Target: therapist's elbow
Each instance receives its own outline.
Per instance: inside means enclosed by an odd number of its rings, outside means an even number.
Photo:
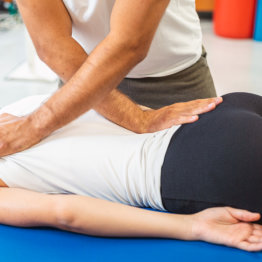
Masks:
[[[56,56],[54,55],[55,53],[55,46],[50,43],[42,41],[38,41],[40,42],[35,42],[34,44],[37,54],[41,61],[48,65],[51,64],[52,64],[53,58],[54,60]]]
[[[139,42],[134,43],[130,48],[134,54],[134,59],[135,59],[137,63],[141,62],[146,58],[148,54],[149,48],[146,44],[141,41],[142,42],[137,41]]]
[[[127,44],[127,47],[129,51],[133,56],[133,58],[136,64],[140,63],[141,62],[147,57],[149,49],[147,42],[136,40],[138,41],[132,41],[132,43]]]
[[[111,33],[111,39],[113,39],[111,42],[118,47],[119,50],[122,50],[119,52],[122,52],[124,56],[128,57],[135,63],[133,64],[137,64],[141,62],[147,57],[150,46],[150,44],[148,40],[144,38],[140,37],[131,36],[131,37],[116,36],[116,34]]]

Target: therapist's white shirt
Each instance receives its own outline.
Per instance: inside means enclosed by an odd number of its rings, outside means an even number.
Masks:
[[[197,62],[201,55],[202,49],[202,35],[200,23],[195,7],[195,0],[171,0],[158,27],[149,51],[147,57],[132,70],[127,76],[131,78],[158,77],[170,75],[182,71]],[[99,43],[107,36],[110,31],[110,19],[115,0],[63,0],[64,3],[71,17],[73,24],[73,36],[76,40],[83,48],[89,55]]]
[[[161,199],[160,190],[160,184],[161,168],[170,139],[179,126],[151,134],[136,134],[121,127],[109,121],[94,111],[89,111],[81,117],[50,135],[40,143],[29,149],[0,159],[0,177],[8,186],[28,189],[45,193],[63,193],[84,195],[135,206],[148,207],[164,210]],[[20,116],[28,114],[38,108],[48,97],[41,95],[26,98],[2,109],[0,113],[4,112]]]

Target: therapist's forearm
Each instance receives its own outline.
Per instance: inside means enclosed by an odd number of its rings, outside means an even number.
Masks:
[[[82,47],[72,36],[73,21],[63,1],[59,0],[47,0],[43,1],[31,0],[17,0],[20,12],[40,58],[44,62],[66,83],[78,70],[87,59],[88,55]],[[151,9],[157,10],[160,3],[156,0],[151,0],[146,3],[147,7],[144,9],[140,8],[141,14],[138,14],[137,9],[134,4],[141,6],[139,1],[127,1],[124,8],[121,4],[125,3],[122,0],[117,2],[115,10],[112,15],[112,20],[110,23],[110,31],[115,33],[114,38],[124,41],[123,49],[128,50],[127,46],[130,46],[130,42],[135,42],[135,48],[144,44],[144,39],[149,42],[152,37],[146,32],[151,31],[152,26],[154,27],[155,14],[160,15],[161,11],[153,13]],[[110,92],[105,100],[94,108],[106,117],[120,125],[124,126],[135,131],[143,121],[136,121],[136,119],[141,117],[141,110],[128,98],[116,90],[111,94]],[[35,115],[35,118],[42,123],[42,129],[46,129],[46,134],[50,127],[50,118],[56,114],[56,108],[52,108],[52,112],[47,108],[42,108],[42,114]],[[44,136],[39,134],[34,140],[33,135],[34,131],[32,127],[31,121],[25,121],[28,128],[24,128],[26,133],[30,130],[30,140],[34,143]],[[78,111],[78,107],[76,104],[69,112],[67,103],[63,103],[64,107],[64,118],[70,115],[72,111]],[[80,89],[88,88],[93,81],[91,76],[90,81],[83,83]],[[143,24],[143,28],[138,26],[139,31],[133,25],[129,25],[135,21]],[[127,19],[127,15],[122,16],[126,9],[131,9],[129,12],[130,19]],[[145,17],[147,21],[137,21],[140,16]],[[103,67],[99,72],[99,77],[104,76]],[[70,102],[71,96],[64,93],[63,102],[67,96]],[[61,105],[60,97],[56,96],[57,104]],[[114,67],[114,59],[111,60],[110,68]],[[130,13],[133,8],[136,17]],[[92,38],[92,35],[87,34],[86,38]],[[74,87],[74,96],[78,90]],[[124,11],[116,11],[120,8]],[[27,142],[25,146],[30,146]],[[121,59],[125,59],[124,55]],[[19,146],[15,145],[16,149]],[[9,153],[15,151],[11,150]]]
[[[44,52],[39,51],[41,58],[53,71],[57,73],[64,83],[67,83],[70,79],[77,71],[86,60],[88,56],[81,46],[72,38],[68,37],[63,39],[58,39],[56,43],[51,46]],[[125,95],[119,92],[115,87],[100,103],[96,105],[94,109],[107,118],[121,126],[138,133],[144,132],[143,119],[143,113],[139,107]]]
[[[64,37],[56,38],[56,42],[47,44],[44,46],[36,46],[37,51],[39,56],[43,62],[47,64],[60,78],[65,84],[77,71],[86,60],[88,56],[84,49],[83,49],[79,43],[70,36]]]
[[[59,90],[38,110],[31,115],[34,124],[44,136],[59,128],[73,120],[83,113],[99,104],[120,82],[130,70],[141,60],[141,56],[138,50],[127,44],[116,41],[113,36],[109,35],[92,53],[72,78]],[[142,115],[143,111],[139,109],[137,109]]]

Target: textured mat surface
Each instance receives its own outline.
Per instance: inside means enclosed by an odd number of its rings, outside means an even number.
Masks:
[[[139,262],[152,261],[184,261],[182,262],[197,261],[205,262],[228,261],[249,262],[262,261],[262,252],[252,253],[226,247],[214,245],[202,242],[190,242],[174,240],[160,239],[134,239],[112,238],[104,238],[92,237],[46,228],[38,228],[32,229],[18,228],[0,225],[0,261],[9,262],[38,262],[49,261],[47,262],[60,261],[66,262],[77,261],[93,261],[97,262],[112,261],[123,262],[134,261]]]

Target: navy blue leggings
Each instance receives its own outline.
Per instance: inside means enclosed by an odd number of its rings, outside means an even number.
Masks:
[[[161,195],[164,207],[171,212],[187,214],[194,213],[210,207],[225,206],[229,206],[246,209],[252,211],[258,212],[262,214],[262,97],[256,95],[245,93],[233,93],[224,96],[224,102],[220,105],[214,111],[201,115],[199,120],[191,124],[182,125],[174,135],[169,145],[162,168],[161,179]]]

